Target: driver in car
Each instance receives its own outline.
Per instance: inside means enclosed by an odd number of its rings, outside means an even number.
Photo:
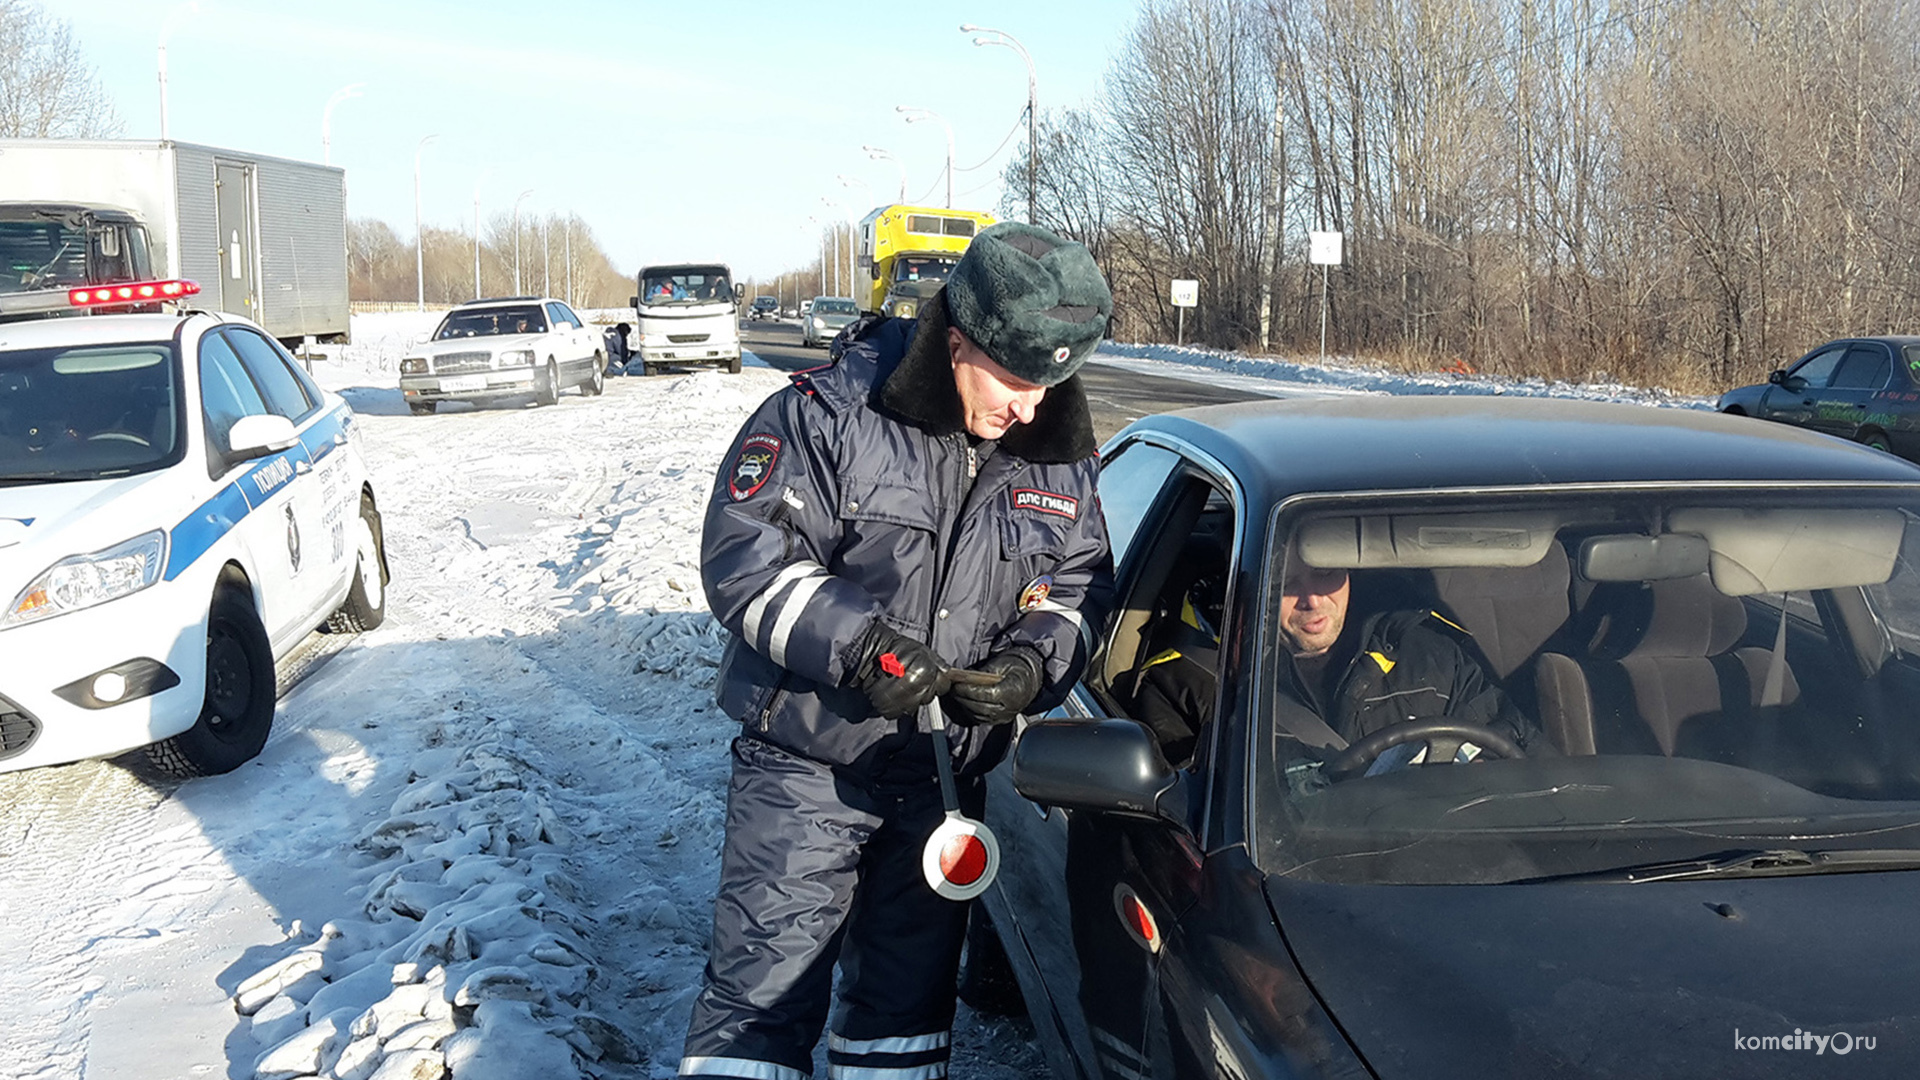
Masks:
[[[1346,569],[1312,567],[1292,558],[1281,590],[1281,629],[1289,645],[1292,694],[1350,745],[1392,724],[1442,719],[1480,726],[1507,737],[1529,754],[1553,753],[1541,730],[1526,718],[1462,645],[1466,632],[1437,613],[1421,609],[1386,610],[1370,615],[1356,625],[1348,620],[1353,585]],[[1370,776],[1424,760],[1429,748],[1423,741],[1410,741],[1384,750],[1365,770]],[[1460,744],[1455,760],[1470,761],[1481,751],[1470,742]]]

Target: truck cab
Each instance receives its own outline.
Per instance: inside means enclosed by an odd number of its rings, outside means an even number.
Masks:
[[[996,222],[992,215],[980,212],[892,204],[874,209],[860,222],[860,276],[856,281],[856,297],[863,311],[887,316],[916,317],[921,305],[938,293],[975,234]]]
[[[159,310],[152,306],[129,305],[106,308],[78,308],[69,303],[68,289],[142,281],[153,278],[148,234],[145,225],[134,214],[119,208],[79,203],[5,202],[0,203],[0,322],[95,310],[119,311]]]
[[[737,303],[744,294],[744,286],[734,283],[729,268],[722,263],[696,264],[666,264],[643,267],[637,275],[638,293],[630,301],[635,310],[636,355],[647,375],[669,367],[699,365],[724,367],[731,373],[739,373],[742,364]]]

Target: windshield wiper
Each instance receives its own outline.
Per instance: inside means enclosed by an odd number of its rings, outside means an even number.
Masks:
[[[60,482],[76,482],[96,478],[91,476],[76,476],[59,472],[44,472],[40,473],[16,473],[0,475],[0,486],[11,486],[35,483]]]
[[[1793,849],[1741,849],[1693,859],[1649,863],[1589,872],[1550,875],[1528,881],[1585,881],[1632,883],[1719,878],[1785,876],[1915,869],[1920,867],[1920,849],[1836,849],[1812,851]]]

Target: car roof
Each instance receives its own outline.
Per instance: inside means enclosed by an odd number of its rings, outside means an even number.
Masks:
[[[1293,397],[1197,408],[1143,418],[1119,434],[1111,446],[1139,431],[1158,431],[1180,438],[1215,458],[1233,473],[1257,502],[1270,503],[1299,493],[1521,487],[1551,484],[1841,481],[1920,484],[1920,467],[1888,454],[1795,427],[1701,410],[1579,400],[1485,396],[1411,396],[1357,395]]]
[[[1860,335],[1836,338],[1816,346],[1808,351],[1817,351],[1842,342],[1878,342],[1897,347],[1903,347],[1911,345],[1920,345],[1920,335]]]
[[[98,314],[38,318],[0,324],[0,349],[6,349],[160,341],[171,340],[186,319],[204,317],[214,323],[229,321],[214,313],[194,311],[177,314]]]
[[[463,310],[496,306],[524,306],[528,304],[543,304],[549,302],[563,302],[551,297],[529,296],[515,296],[511,297],[484,298],[456,304],[454,310]]]

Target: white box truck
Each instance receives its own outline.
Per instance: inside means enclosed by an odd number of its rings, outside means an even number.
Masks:
[[[31,139],[0,139],[0,203],[72,204],[125,210],[145,224],[153,276],[191,280],[200,286],[198,306],[247,316],[287,343],[310,336],[320,341],[344,341],[349,330],[344,169],[175,141]]]
[[[733,283],[728,266],[716,263],[682,263],[645,266],[637,274],[638,294],[630,300],[636,314],[634,354],[647,375],[673,366],[712,365],[739,374],[742,363],[737,304],[745,289]]]

